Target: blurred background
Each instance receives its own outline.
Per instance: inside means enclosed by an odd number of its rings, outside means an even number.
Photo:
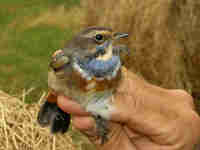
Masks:
[[[166,0],[168,1],[152,0],[145,1],[137,0],[105,0],[89,0],[85,1],[75,0],[0,0],[0,90],[5,92],[22,100],[23,93],[28,93],[24,99],[24,103],[29,106],[35,103],[44,96],[47,89],[47,78],[48,64],[50,56],[56,49],[62,48],[67,41],[71,39],[73,35],[88,26],[105,26],[110,27],[117,31],[125,32],[129,33],[129,40],[122,42],[127,44],[131,52],[129,56],[123,56],[125,66],[153,84],[172,89],[175,88],[185,89],[194,97],[197,110],[200,112],[200,44],[199,36],[200,34],[200,1],[194,0]],[[71,133],[80,139],[78,133]],[[78,148],[83,149],[79,144]]]

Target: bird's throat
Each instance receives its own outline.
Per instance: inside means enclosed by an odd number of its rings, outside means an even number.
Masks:
[[[107,61],[112,58],[113,54],[112,52],[113,50],[112,45],[111,43],[105,51],[107,52],[103,55],[101,55],[96,58],[97,60],[106,61]]]
[[[81,61],[80,60],[75,63],[73,68],[85,77],[87,76],[88,79],[93,77],[101,79],[106,79],[104,78],[110,79],[114,78],[117,74],[117,73],[121,66],[121,64],[119,56],[112,56],[111,58],[105,61],[103,60],[93,59],[87,62]]]

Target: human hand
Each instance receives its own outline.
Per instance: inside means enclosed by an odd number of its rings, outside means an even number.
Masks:
[[[73,125],[88,136],[100,149],[105,150],[119,149],[130,150],[145,150],[149,149],[156,150],[193,150],[194,146],[200,141],[200,118],[195,111],[192,97],[182,90],[169,90],[157,87],[146,82],[127,70],[122,72],[122,82],[114,97],[113,105],[117,108],[115,112],[112,113],[110,128],[109,141],[102,146],[99,144],[99,140],[96,138],[95,121],[91,118],[89,113],[84,111],[81,106],[68,98],[61,96],[58,97],[58,105],[64,111],[73,115]]]

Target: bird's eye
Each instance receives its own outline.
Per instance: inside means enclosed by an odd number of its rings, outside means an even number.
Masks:
[[[104,38],[102,34],[97,34],[95,37],[96,41],[99,42],[103,41]]]

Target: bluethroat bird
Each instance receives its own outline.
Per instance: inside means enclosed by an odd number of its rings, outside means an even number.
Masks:
[[[127,47],[124,45],[119,45],[113,46],[115,42],[122,38],[128,37],[128,34],[124,33],[114,32],[112,29],[103,27],[89,27],[77,35],[61,50],[56,51],[52,56],[51,61],[49,65],[48,80],[49,92],[43,105],[42,105],[38,114],[38,121],[41,126],[45,126],[50,125],[51,131],[53,133],[62,132],[60,133],[65,133],[69,127],[70,121],[70,114],[63,112],[57,105],[57,97],[58,93],[62,93],[66,96],[70,97],[82,106],[86,111],[91,113],[96,122],[97,133],[101,140],[102,145],[107,139],[108,129],[107,123],[111,117],[111,113],[114,108],[110,103],[113,97],[113,95],[120,82],[121,72],[121,65],[120,52],[126,51]]]

